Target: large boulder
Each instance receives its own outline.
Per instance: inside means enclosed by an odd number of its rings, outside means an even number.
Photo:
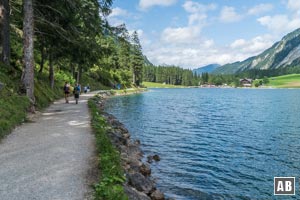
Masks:
[[[129,199],[132,200],[151,200],[150,197],[149,197],[145,194],[141,192],[140,192],[133,188],[128,186],[124,186],[125,193],[127,194]]]
[[[157,190],[153,191],[155,192],[152,192],[150,196],[152,200],[164,200],[165,199],[164,195],[161,191]]]
[[[149,164],[144,164],[144,163],[140,166],[139,170],[145,177],[146,175],[146,177],[151,175],[151,169]]]
[[[156,154],[152,156],[152,155],[147,156],[147,161],[148,163],[152,163],[153,161],[153,160],[157,162],[160,161],[160,156]]]
[[[139,173],[134,173],[132,174],[128,174],[128,176],[129,184],[135,188],[139,191],[143,192],[147,194],[148,194],[155,189],[153,181],[152,181],[148,178]]]
[[[117,129],[113,129],[113,130],[108,131],[108,135],[109,134],[111,139],[114,144],[118,146],[122,145],[126,145],[128,144],[128,140],[127,139],[123,137],[122,133],[118,130]]]

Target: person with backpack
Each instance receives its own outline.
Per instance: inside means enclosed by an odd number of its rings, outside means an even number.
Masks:
[[[66,103],[69,103],[68,96],[69,98],[70,90],[70,85],[66,80],[63,90],[64,90],[65,98]]]
[[[81,90],[80,86],[77,82],[76,84],[73,91],[76,104],[78,104],[79,97]]]

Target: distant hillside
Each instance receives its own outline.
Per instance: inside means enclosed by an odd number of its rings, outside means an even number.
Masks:
[[[205,66],[195,69],[193,69],[193,73],[198,73],[196,74],[201,75],[203,73],[210,73],[217,69],[217,68],[221,66],[218,64],[211,64],[206,66]]]
[[[269,83],[266,85],[269,86],[279,88],[300,88],[300,74],[289,74],[291,75],[286,75],[282,76],[274,77],[269,78]]]
[[[281,41],[275,43],[274,45],[257,56],[251,57],[241,62],[237,62],[224,65],[220,67],[213,72],[216,74],[231,74],[245,71],[251,69],[276,69],[295,66],[300,64],[300,28],[283,37]]]

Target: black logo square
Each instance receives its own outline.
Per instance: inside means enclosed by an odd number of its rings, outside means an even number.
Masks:
[[[274,177],[274,195],[295,195],[295,177]]]

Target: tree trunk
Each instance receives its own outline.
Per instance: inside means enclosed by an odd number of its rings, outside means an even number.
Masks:
[[[77,81],[77,83],[80,83],[81,78],[82,74],[82,65],[79,65],[78,68]]]
[[[53,57],[52,52],[50,52],[49,57],[49,77],[50,85],[53,90],[54,87],[54,70],[53,61]]]
[[[24,18],[23,25],[23,64],[24,68],[22,76],[22,82],[23,88],[26,92],[26,94],[30,100],[31,102],[31,106],[30,111],[33,112],[35,111],[34,103],[35,105],[34,88],[34,43],[33,38],[34,34],[33,30],[33,4],[32,0],[24,0],[23,3]]]
[[[1,44],[0,46],[2,47],[1,52],[1,60],[4,64],[9,65],[10,63],[10,13],[9,0],[0,0],[0,32]]]
[[[42,42],[42,45],[40,51],[41,49],[41,60],[40,65],[39,74],[42,74],[44,66],[45,57],[45,53],[44,42]]]
[[[132,75],[133,73],[133,84],[136,84],[136,75],[134,69]]]
[[[76,78],[75,74],[76,76],[75,66],[71,61],[69,65],[71,66],[71,73],[74,79],[76,79]]]
[[[3,45],[3,31],[4,15],[4,1],[6,0],[0,0],[0,60],[2,63],[2,59]]]

